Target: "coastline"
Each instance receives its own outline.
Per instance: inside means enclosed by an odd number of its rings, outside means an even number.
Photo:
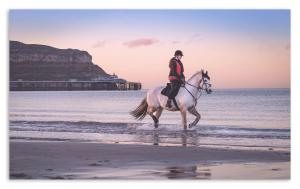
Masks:
[[[9,166],[10,179],[174,179],[172,178],[181,179],[290,179],[290,153],[277,151],[224,149],[200,147],[158,146],[127,144],[109,144],[97,143],[45,141],[24,141],[10,140],[10,168]]]

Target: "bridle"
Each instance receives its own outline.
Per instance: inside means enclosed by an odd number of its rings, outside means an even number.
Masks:
[[[193,85],[187,82],[184,83],[187,84],[197,89],[197,93],[196,94],[199,92],[200,92],[198,96],[196,98],[185,86],[185,85],[183,86],[193,98],[195,102],[195,107],[197,104],[197,100],[201,97],[202,93],[202,90],[204,90],[203,85],[207,85],[203,82],[203,78],[201,78],[201,79],[198,86]],[[202,86],[201,84],[202,82]]]

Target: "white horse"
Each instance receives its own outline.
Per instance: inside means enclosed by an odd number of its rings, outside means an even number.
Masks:
[[[179,92],[175,98],[180,112],[182,117],[182,123],[185,130],[187,129],[187,121],[186,117],[187,111],[197,117],[190,125],[189,123],[189,129],[197,124],[201,117],[199,113],[198,113],[196,109],[197,101],[201,94],[204,89],[208,94],[212,92],[211,89],[210,78],[207,71],[205,72],[202,70],[197,72],[191,77],[188,80],[183,87],[181,85]],[[151,116],[154,121],[155,128],[159,127],[158,126],[159,119],[164,108],[165,109],[171,111],[179,111],[172,100],[172,107],[170,108],[166,107],[166,102],[167,104],[168,97],[161,94],[161,92],[164,87],[157,87],[152,89],[147,92],[147,95],[136,109],[130,112],[136,119],[141,120],[148,114]]]

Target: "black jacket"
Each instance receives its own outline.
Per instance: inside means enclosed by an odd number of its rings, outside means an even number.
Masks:
[[[184,68],[182,62],[179,60],[175,59],[175,57],[174,57],[170,60],[169,65],[170,70],[169,75],[169,80],[177,80],[181,81],[181,80],[185,79],[185,77],[183,73],[184,72]]]

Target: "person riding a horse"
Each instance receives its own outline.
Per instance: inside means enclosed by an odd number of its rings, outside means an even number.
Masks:
[[[167,83],[167,87],[161,86],[156,87],[148,90],[146,95],[138,106],[133,110],[129,112],[135,119],[140,120],[144,119],[147,114],[153,119],[155,128],[158,128],[159,119],[164,109],[170,111],[180,111],[182,119],[182,124],[185,131],[189,125],[189,129],[197,124],[201,117],[199,113],[196,108],[198,99],[201,97],[202,91],[206,91],[207,94],[209,94],[213,91],[211,89],[212,85],[210,82],[210,76],[208,75],[208,71],[201,70],[194,73],[190,78],[185,81],[184,70],[183,66],[180,60],[183,55],[182,51],[178,50],[175,53],[175,57],[171,59],[169,64],[170,68],[169,81],[170,79],[171,84]],[[189,124],[187,124],[187,112],[195,116],[195,120]],[[175,95],[177,100],[174,100],[174,107],[166,107],[172,102],[169,100],[175,99]],[[183,87],[180,86],[184,83]],[[169,87],[171,90],[171,95]]]
[[[166,107],[171,108],[171,100],[175,98],[178,93],[179,90],[181,85],[185,83],[185,77],[183,73],[184,72],[184,68],[183,65],[181,61],[183,54],[181,50],[176,50],[173,58],[170,60],[169,65],[170,70],[169,75],[169,80],[171,84],[171,89],[169,93],[168,100],[166,106]]]

